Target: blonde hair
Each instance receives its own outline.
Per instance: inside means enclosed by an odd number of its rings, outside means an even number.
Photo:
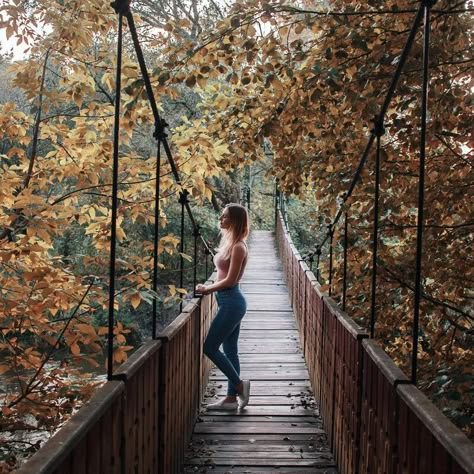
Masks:
[[[239,241],[245,241],[249,234],[249,216],[246,208],[238,204],[232,203],[225,206],[228,211],[230,225],[228,229],[222,229],[220,245],[217,250],[223,254],[224,258],[229,258],[233,248]]]

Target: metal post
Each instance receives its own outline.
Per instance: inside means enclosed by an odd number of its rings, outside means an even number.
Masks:
[[[196,297],[195,286],[196,288],[197,280],[197,264],[198,266],[197,257],[197,253],[198,255],[197,248],[198,244],[197,243],[198,238],[200,235],[200,229],[198,225],[193,231],[194,243],[194,256],[193,260],[194,260],[193,282],[193,296]]]
[[[419,327],[420,303],[422,291],[421,283],[422,261],[423,239],[424,209],[425,174],[426,140],[428,97],[429,65],[430,14],[430,9],[436,2],[433,0],[425,0],[422,2],[424,9],[424,32],[423,55],[422,97],[422,107],[421,111],[422,115],[421,126],[420,149],[419,178],[418,201],[417,232],[416,259],[415,284],[414,309],[413,336],[413,352],[412,357],[411,380],[413,384],[417,384],[417,370]]]
[[[329,246],[330,244],[329,253],[329,296],[333,295],[332,294],[332,286],[333,266],[333,243],[334,229],[330,227],[329,231],[330,241]]]
[[[187,195],[188,197],[188,191],[184,190],[180,193],[179,202],[181,205],[181,216],[180,239],[180,288],[183,288],[184,282],[184,256],[183,258],[184,250],[184,226],[185,210],[185,206],[188,202]],[[182,309],[183,305],[181,300],[180,305],[180,312]]]
[[[161,121],[157,123],[154,136],[157,140],[157,158],[156,163],[155,186],[154,234],[153,255],[153,278],[152,287],[154,294],[152,306],[152,338],[157,339],[157,323],[158,303],[157,299],[158,285],[158,264],[159,242],[160,207],[160,181],[161,159],[161,143],[164,136],[166,136],[164,129],[164,123]]]
[[[343,258],[343,285],[342,304],[342,308],[344,312],[346,308],[347,281],[347,264],[348,242],[348,216],[345,212],[344,231],[344,238],[343,245],[344,249]]]
[[[110,381],[113,376],[113,354],[114,332],[115,273],[115,268],[117,237],[117,219],[118,197],[118,184],[119,150],[120,118],[121,92],[121,78],[122,56],[123,28],[123,12],[116,10],[119,15],[118,20],[117,59],[116,74],[116,87],[113,148],[112,188],[111,205],[111,235],[110,252],[109,275],[109,294],[108,317],[108,335],[107,358],[107,377]]]
[[[316,269],[316,278],[319,284],[320,280],[320,271],[319,267],[320,263],[320,259],[322,252],[320,247],[318,247],[316,251],[317,258]]]
[[[289,226],[288,228],[288,223],[287,204],[287,200],[284,194],[282,192],[282,211],[283,219],[285,226],[285,227],[288,232]]]
[[[379,202],[380,180],[380,162],[381,140],[381,136],[384,134],[383,117],[378,117],[375,121],[375,126],[372,131],[376,136],[377,143],[376,146],[375,174],[374,212],[374,216],[372,250],[372,276],[371,299],[370,337],[373,338],[375,334],[376,312],[376,292],[377,270],[378,242],[379,214]]]
[[[276,231],[278,219],[279,199],[278,181],[276,179],[275,184],[275,188],[274,194],[275,192],[274,205],[274,225]]]

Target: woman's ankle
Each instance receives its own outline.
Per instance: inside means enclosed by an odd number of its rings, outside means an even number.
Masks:
[[[237,401],[237,397],[236,396],[228,395],[227,395],[224,401],[227,402],[235,402]]]
[[[235,386],[235,389],[239,395],[240,394],[243,392],[243,382],[240,383]]]

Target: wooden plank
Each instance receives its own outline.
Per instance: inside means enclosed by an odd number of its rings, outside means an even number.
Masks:
[[[337,469],[333,468],[321,468],[321,469],[313,467],[308,468],[304,467],[296,467],[292,466],[289,470],[283,467],[276,470],[272,467],[268,468],[263,466],[254,467],[250,466],[237,467],[232,467],[230,471],[228,467],[221,468],[203,465],[199,467],[195,466],[187,466],[183,472],[186,474],[200,472],[198,473],[221,474],[299,474],[303,473],[310,474],[337,474]]]
[[[86,472],[100,472],[101,458],[101,454],[104,452],[101,445],[106,443],[106,441],[100,438],[101,432],[101,424],[110,420],[101,419],[101,421],[95,425],[90,431],[87,436],[85,441],[86,443],[86,464],[87,462]]]
[[[313,443],[307,442],[304,444],[299,444],[296,449],[291,443],[286,445],[282,443],[278,444],[258,444],[254,443],[240,444],[216,444],[205,447],[219,453],[231,453],[235,452],[234,450],[241,452],[260,453],[265,452],[271,452],[276,454],[282,452],[297,453],[302,451],[310,453],[321,452]],[[328,453],[330,451],[326,448],[324,452]]]
[[[239,412],[240,417],[255,416],[264,416],[276,419],[282,416],[291,416],[295,417],[300,416],[307,416],[309,412],[313,417],[314,415],[313,411],[305,405],[300,404],[300,405],[293,404],[291,405],[279,405],[263,406],[249,405],[243,410]],[[219,411],[208,409],[207,408],[206,415],[201,414],[200,417],[206,419],[207,415],[219,416],[227,418],[236,415],[232,412]]]
[[[259,371],[250,372],[252,371],[242,371],[241,374],[243,377],[252,380],[256,379],[257,377],[261,380],[271,381],[274,380],[279,380],[286,379],[281,374],[275,373],[270,373],[263,371],[257,372]],[[299,381],[303,381],[308,380],[308,373],[299,373],[301,374],[296,373],[289,373],[288,377],[292,376],[292,380]],[[226,381],[225,375],[219,374],[214,376],[211,375],[210,380],[213,381]]]
[[[83,438],[76,448],[73,452],[71,457],[72,457],[71,467],[69,472],[72,474],[85,474],[88,472],[86,463],[87,459],[87,446],[86,439]]]
[[[263,451],[257,449],[247,450],[242,449],[239,445],[235,445],[235,450],[221,450],[216,447],[212,447],[212,457],[214,461],[219,464],[230,459],[237,459],[241,461],[248,459],[268,459],[270,453],[271,458],[277,460],[296,460],[303,459],[326,460],[331,459],[331,455],[329,451],[326,453],[317,452],[313,450],[305,450],[302,448],[297,448],[291,447],[284,450],[280,448],[272,451],[268,450],[266,446]]]
[[[283,434],[255,434],[251,436],[246,434],[238,433],[216,434],[209,434],[205,433],[193,436],[193,443],[205,443],[209,445],[222,444],[227,444],[232,445],[246,443],[269,444],[282,443],[285,445],[298,445],[302,443],[313,443],[315,445],[325,438],[325,434],[321,429],[319,433],[316,429],[314,433],[310,434],[304,433],[295,433],[291,435]]]
[[[291,375],[291,380],[295,381],[300,380],[308,380],[308,372],[300,367],[290,368],[280,368],[273,366],[267,367],[245,367],[245,370],[242,369],[242,374],[251,380],[259,379],[257,380],[268,380],[269,378],[279,380],[288,380]],[[210,374],[215,378],[225,378],[221,371]]]
[[[241,361],[244,362],[248,361],[275,362],[283,363],[290,362],[304,362],[303,355],[298,352],[296,353],[288,354],[281,354],[278,356],[278,360],[276,360],[275,356],[271,354],[254,354],[241,357]]]
[[[273,386],[271,380],[267,380],[268,386],[252,387],[251,392],[251,396],[257,399],[262,396],[269,397],[274,397],[278,396],[290,398],[291,397],[298,397],[304,399],[309,402],[309,395],[300,393],[304,390],[305,386],[300,387],[293,390],[283,385],[279,386],[277,385]],[[221,383],[215,382],[218,383],[216,388],[209,392],[209,396],[219,396],[222,392],[223,394],[227,384],[223,380]],[[249,406],[253,405],[250,402]]]
[[[212,423],[216,422],[225,423],[258,423],[262,425],[263,428],[265,426],[270,427],[266,424],[281,423],[309,423],[315,425],[319,424],[314,421],[314,415],[308,411],[305,415],[294,415],[289,412],[287,417],[282,415],[278,416],[262,416],[260,413],[253,416],[249,415],[242,415],[247,411],[245,410],[224,416],[221,416],[218,411],[213,411],[209,410],[205,416],[200,416],[198,422],[203,423]]]
[[[262,397],[264,396],[256,396],[252,398],[252,402],[250,402],[248,406],[271,406],[278,405],[276,406],[286,405],[293,406],[291,405],[297,406],[302,405],[300,396],[291,396],[293,397],[288,396],[284,397],[274,396]],[[216,398],[209,401],[213,402],[217,401],[217,396]],[[222,391],[222,395],[226,394]]]
[[[330,456],[321,455],[320,459],[316,460],[310,459],[304,459],[291,460],[267,458],[268,459],[258,459],[254,458],[248,459],[240,459],[235,456],[234,458],[222,459],[215,459],[209,464],[216,465],[217,463],[221,466],[245,466],[249,465],[254,466],[268,466],[269,462],[276,467],[292,467],[296,464],[298,466],[306,466],[322,468],[329,467],[334,467],[333,461],[326,459]],[[188,463],[199,462],[202,458],[196,457],[198,458],[191,458]]]

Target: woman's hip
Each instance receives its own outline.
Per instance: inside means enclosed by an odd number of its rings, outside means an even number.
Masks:
[[[238,285],[228,289],[222,290],[216,292],[216,298],[220,309],[227,309],[232,310],[236,312],[241,312],[245,313],[247,307],[247,303],[246,299],[244,295],[241,291]]]

